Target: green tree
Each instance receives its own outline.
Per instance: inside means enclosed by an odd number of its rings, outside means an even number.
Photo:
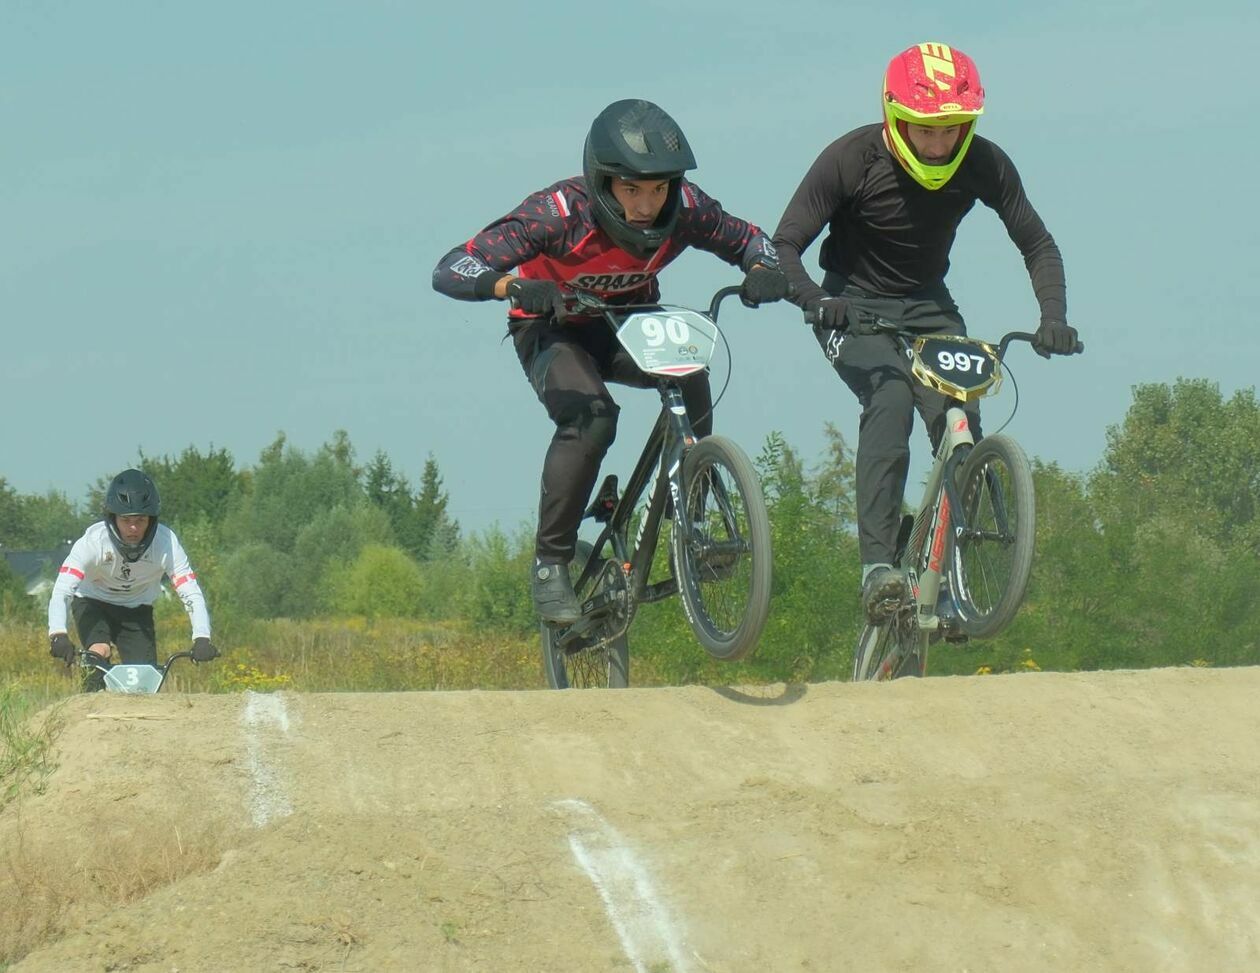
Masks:
[[[460,600],[461,614],[475,624],[523,633],[532,630],[538,623],[530,595],[529,574],[533,552],[533,537],[523,530],[511,539],[496,525],[483,532],[472,536],[461,546],[469,568],[469,584]]]
[[[293,562],[301,568],[291,573],[292,584],[282,603],[286,614],[296,618],[315,614],[332,606],[332,592],[338,580],[352,565],[366,546],[389,547],[394,545],[394,534],[385,512],[367,503],[361,503],[352,508],[340,506],[321,512],[298,533],[294,546]]]
[[[216,608],[230,615],[238,615],[250,618],[273,618],[286,616],[286,599],[289,593],[292,558],[263,542],[257,541],[239,547],[226,560],[220,573],[217,588]]]
[[[1108,428],[1106,452],[1092,479],[1091,490],[1101,518],[1113,529],[1125,524],[1138,525],[1163,514],[1195,523],[1198,530],[1223,546],[1235,540],[1257,547],[1260,543],[1260,408],[1253,389],[1241,390],[1224,400],[1218,385],[1205,379],[1178,379],[1173,385],[1149,384],[1134,387],[1134,400],[1121,424]]]
[[[78,537],[94,517],[80,512],[62,493],[51,490],[42,495],[21,495],[0,476],[0,547],[12,550],[50,550],[59,548]]]
[[[158,488],[162,503],[162,520],[178,531],[181,526],[203,517],[215,524],[222,523],[230,505],[244,491],[245,477],[237,471],[233,457],[226,449],[215,449],[212,445],[205,455],[190,445],[176,458],[164,455],[155,459],[140,453],[139,467],[153,479]]]
[[[331,443],[323,445],[312,457],[287,445],[283,433],[264,450],[248,481],[248,487],[231,506],[224,524],[224,540],[232,547],[262,541],[280,552],[291,552],[299,532],[322,512],[339,506],[351,509],[367,501],[352,459],[352,450],[343,432],[338,432]]]
[[[41,614],[41,606],[37,599],[27,594],[23,580],[12,569],[4,557],[0,555],[0,621],[35,622]]]
[[[424,595],[424,583],[416,563],[401,549],[369,543],[362,548],[357,557],[336,579],[331,588],[330,598],[333,609],[340,614],[361,615],[369,619],[388,617],[415,617]]]
[[[818,505],[829,514],[834,526],[839,529],[848,529],[856,525],[856,479],[854,457],[842,434],[834,424],[829,421],[823,426],[826,443],[823,460],[813,474],[813,492]]]
[[[395,472],[391,462],[384,452],[378,450],[364,472],[364,488],[367,499],[389,515],[390,523],[396,526],[411,511],[413,504],[409,485],[405,478]]]
[[[445,511],[450,498],[442,488],[442,479],[435,459],[430,455],[425,462],[419,494],[412,495],[408,481],[394,470],[391,461],[379,450],[364,472],[364,490],[368,499],[387,514],[400,546],[419,561],[445,557],[453,552],[458,541],[458,525],[449,520]]]
[[[422,474],[420,491],[415,499],[411,528],[403,538],[405,546],[422,560],[450,551],[458,537],[458,524],[451,521],[447,514],[449,498],[442,485],[442,479],[435,459],[431,454],[426,460]]]

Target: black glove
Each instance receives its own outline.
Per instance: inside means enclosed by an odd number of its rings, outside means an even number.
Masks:
[[[848,326],[846,314],[848,306],[846,299],[828,296],[810,299],[804,307],[807,322],[812,325],[826,329],[845,331]]]
[[[198,663],[211,661],[219,655],[217,648],[205,637],[198,637],[193,640],[191,654],[193,661]]]
[[[516,278],[507,285],[507,295],[513,306],[529,314],[560,316],[564,310],[563,294],[558,284],[550,280]]]
[[[50,636],[50,655],[69,665],[73,662],[76,649],[66,633],[57,633]]]
[[[1064,321],[1055,319],[1043,319],[1036,333],[1033,345],[1035,351],[1047,360],[1052,354],[1067,355],[1074,353],[1077,349],[1078,339],[1077,331]]]
[[[784,299],[788,294],[788,281],[780,269],[762,264],[756,264],[748,271],[741,286],[740,295],[741,300],[746,307],[756,307],[763,303],[769,303]]]

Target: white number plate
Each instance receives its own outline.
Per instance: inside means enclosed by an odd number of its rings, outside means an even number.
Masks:
[[[680,308],[663,308],[658,310],[633,313],[626,318],[617,332],[618,339],[641,370],[652,374],[677,377],[703,370],[711,359],[716,344],[717,326],[710,318],[698,312]]]

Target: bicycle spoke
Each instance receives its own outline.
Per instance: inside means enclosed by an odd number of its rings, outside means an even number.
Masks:
[[[705,586],[705,605],[709,618],[722,633],[732,632],[744,618],[751,571],[751,560],[740,555],[748,546],[741,540],[748,522],[739,497],[726,489],[721,467],[710,466],[695,481],[687,504],[692,516],[691,538],[688,547],[693,553],[698,579]]]
[[[972,603],[982,610],[988,610],[1001,598],[1011,567],[1011,548],[1003,539],[1009,537],[1011,520],[1006,511],[1010,509],[1009,494],[1010,480],[1008,471],[996,469],[992,461],[983,466],[983,475],[975,478],[975,489],[965,506],[970,533],[962,542],[963,560],[968,593]]]
[[[572,688],[595,688],[608,686],[610,661],[606,647],[592,647],[579,650],[574,653],[566,653],[566,669],[569,679],[569,683]]]
[[[545,679],[552,688],[618,688],[628,685],[628,647],[624,631],[627,623],[623,607],[619,618],[617,612],[617,600],[608,598],[610,577],[606,570],[607,562],[602,562],[584,582],[580,578],[582,567],[590,558],[592,551],[590,544],[580,540],[576,558],[570,565],[571,576],[578,582],[575,589],[580,603],[595,597],[599,616],[585,619],[573,626],[563,627],[542,624],[542,649]],[[620,579],[620,573],[613,573],[612,579]],[[624,634],[609,638],[617,630]],[[578,628],[585,623],[588,629]],[[576,627],[581,634],[573,633]]]
[[[960,503],[963,522],[955,542],[950,583],[965,631],[973,637],[991,637],[1007,625],[1017,612],[1027,585],[1033,552],[1035,507],[1034,491],[1029,463],[1017,444],[1003,436],[993,436],[978,444],[964,469]]]
[[[695,446],[685,460],[683,489],[685,518],[674,522],[672,539],[675,575],[688,617],[702,645],[715,657],[725,659],[743,658],[755,645],[768,612],[770,572],[769,529],[757,476],[746,456],[734,444],[719,437],[707,437]]]

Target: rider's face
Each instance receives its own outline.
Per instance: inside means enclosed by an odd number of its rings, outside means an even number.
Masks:
[[[948,163],[953,156],[961,129],[961,125],[941,126],[932,126],[908,124],[907,129],[908,140],[918,159],[927,165],[942,165]]]
[[[150,522],[150,517],[146,515],[116,515],[115,521],[119,534],[126,543],[135,544],[142,540]]]
[[[615,199],[624,208],[626,221],[637,228],[648,228],[654,224],[668,198],[669,180],[645,179],[632,180],[616,177],[611,180],[611,192]]]

